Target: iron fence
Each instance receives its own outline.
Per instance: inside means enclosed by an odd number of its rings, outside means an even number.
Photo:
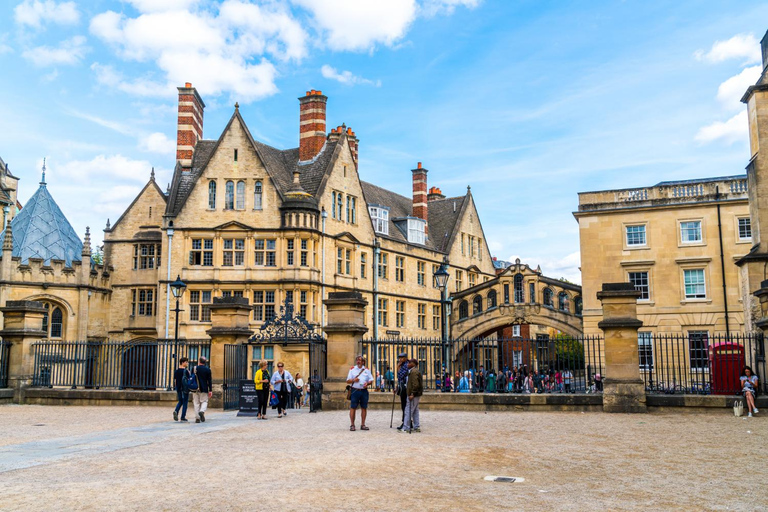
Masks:
[[[0,340],[0,388],[8,388],[8,382],[9,368],[10,350],[11,346],[10,342]]]
[[[174,371],[178,366],[177,361],[183,357],[189,358],[191,370],[201,356],[210,358],[210,339],[186,339],[178,340],[159,339],[129,342],[45,341],[33,343],[34,370],[32,387],[60,387],[98,389],[172,390],[174,386]]]
[[[390,390],[395,386],[397,358],[398,353],[406,353],[407,357],[418,361],[426,389],[447,392],[537,393],[558,392],[594,392],[602,390],[603,366],[602,337],[554,337],[501,339],[493,338],[442,341],[438,339],[371,339],[361,341],[359,348],[374,372],[378,389]]]
[[[758,392],[768,392],[768,387],[764,381],[766,374],[766,362],[764,340],[762,333],[746,333],[711,335],[705,331],[690,331],[686,333],[660,333],[642,332],[638,333],[638,347],[640,371],[648,393],[662,394],[711,394],[730,395],[739,393],[742,387],[739,378],[745,366],[750,366],[760,379]]]

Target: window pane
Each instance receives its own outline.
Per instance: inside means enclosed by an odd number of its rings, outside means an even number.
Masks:
[[[641,225],[639,226],[627,226],[626,229],[627,245],[646,245],[646,240],[645,225]]]
[[[683,243],[697,242],[702,240],[701,225],[701,221],[692,221],[688,222],[681,222],[681,238]]]

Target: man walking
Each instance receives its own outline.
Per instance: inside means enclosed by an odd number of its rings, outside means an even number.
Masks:
[[[284,362],[278,362],[277,367],[277,371],[272,375],[271,382],[273,388],[279,400],[278,407],[278,418],[282,418],[284,415],[287,416],[286,408],[292,381],[293,383],[293,378],[289,372],[284,369]]]
[[[212,394],[212,377],[211,370],[206,366],[207,362],[206,358],[201,356],[198,360],[198,364],[195,368],[194,371],[198,381],[198,387],[197,391],[193,392],[193,402],[196,419],[195,423],[205,422],[205,418],[204,414],[207,409],[208,401]]]
[[[423,392],[423,379],[418,367],[418,360],[412,359],[407,362],[409,370],[406,387],[407,393],[407,403],[405,413],[404,426],[401,432],[421,432],[420,425],[419,403]]]
[[[408,373],[407,354],[404,352],[398,354],[398,362],[396,367],[397,377],[397,385],[394,392],[400,396],[401,408],[402,413],[401,420],[401,425],[396,429],[401,430],[404,428],[405,415],[405,411],[407,400],[406,386]]]
[[[173,413],[174,422],[175,421],[187,422],[186,415],[188,404],[189,393],[186,387],[186,381],[189,376],[188,368],[188,357],[182,357],[179,361],[179,366],[174,373],[174,379],[175,389],[177,393],[177,404]],[[180,421],[178,413],[181,408],[181,418]]]
[[[361,409],[361,430],[370,430],[366,425],[367,408],[369,396],[368,387],[373,381],[373,377],[369,369],[364,366],[365,361],[362,356],[356,356],[356,365],[350,369],[346,382],[351,386],[350,409],[350,431],[356,431],[355,427],[356,411],[359,406]]]

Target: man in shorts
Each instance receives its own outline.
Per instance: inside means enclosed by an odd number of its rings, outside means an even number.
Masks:
[[[361,408],[361,430],[370,430],[366,425],[367,408],[369,396],[368,387],[373,381],[373,377],[369,369],[365,368],[365,359],[361,356],[357,356],[355,365],[350,370],[346,381],[351,387],[350,420],[351,422],[350,431],[356,431],[355,427],[356,411],[358,407]]]

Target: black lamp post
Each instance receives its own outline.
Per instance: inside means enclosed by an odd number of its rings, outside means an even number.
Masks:
[[[179,320],[179,313],[181,310],[178,303],[186,288],[186,284],[180,279],[180,275],[177,275],[177,279],[170,284],[171,291],[176,300],[176,306],[174,310],[175,314],[175,326],[174,349],[173,357],[174,367],[174,372],[178,363],[177,360],[178,340]]]
[[[443,263],[433,275],[434,284],[441,292],[441,335],[443,350],[443,364],[448,371],[448,344],[447,323],[446,306],[448,302],[447,295],[447,286],[449,278],[446,263]]]

